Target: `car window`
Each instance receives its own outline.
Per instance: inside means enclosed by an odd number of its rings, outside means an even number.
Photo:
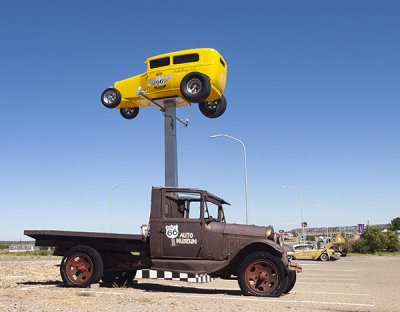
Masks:
[[[166,57],[162,58],[153,60],[150,60],[150,67],[151,69],[170,65],[170,57]]]
[[[194,62],[198,62],[199,60],[199,54],[195,53],[194,54],[190,54],[175,56],[173,58],[173,64],[180,64]]]

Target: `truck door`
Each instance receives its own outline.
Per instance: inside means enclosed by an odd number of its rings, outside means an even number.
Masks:
[[[197,259],[202,257],[202,241],[203,211],[203,201],[200,193],[188,193],[168,191],[164,195],[163,214],[161,222],[160,240],[161,244],[162,258],[182,258]]]

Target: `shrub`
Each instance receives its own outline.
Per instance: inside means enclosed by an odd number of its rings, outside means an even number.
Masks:
[[[361,238],[353,242],[352,246],[352,250],[353,252],[364,253],[368,253],[369,251],[369,247],[365,239]]]
[[[306,235],[306,240],[309,241],[315,241],[315,235]]]
[[[361,238],[365,240],[367,245],[368,245],[369,252],[374,253],[377,251],[386,249],[387,248],[388,240],[387,236],[381,231],[379,227],[375,226],[368,226],[368,224],[365,228],[364,232],[361,237]]]
[[[399,251],[399,239],[395,232],[389,231],[388,231],[384,234],[386,234],[388,242],[387,243],[387,250],[390,251]]]

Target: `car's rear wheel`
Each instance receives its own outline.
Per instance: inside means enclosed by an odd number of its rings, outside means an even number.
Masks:
[[[209,101],[204,101],[200,103],[199,104],[199,108],[202,114],[207,117],[210,118],[217,118],[221,116],[225,111],[227,106],[227,101],[223,94],[222,96],[219,100],[208,102]]]
[[[211,84],[207,76],[201,73],[197,72],[193,72],[186,75],[182,80],[180,86],[180,90],[183,97],[188,101],[194,103],[199,103],[205,101],[211,93]]]
[[[246,257],[242,262],[239,267],[238,282],[243,294],[248,295],[267,297],[277,297],[282,295],[287,288],[288,278],[286,268],[281,260],[264,251],[258,251],[260,252],[255,252]]]
[[[104,90],[101,96],[101,101],[104,106],[108,108],[116,108],[120,103],[122,98],[120,93],[117,89],[113,88],[106,88],[108,89]]]
[[[325,253],[324,253],[320,255],[320,259],[321,261],[325,261],[329,260],[329,256]]]
[[[127,108],[122,108],[120,109],[120,113],[122,116],[123,117],[130,120],[131,119],[135,118],[138,115],[139,111],[139,107],[131,107]]]

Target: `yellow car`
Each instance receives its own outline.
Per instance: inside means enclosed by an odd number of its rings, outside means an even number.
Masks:
[[[340,255],[334,252],[336,251],[330,247],[335,246],[340,246],[344,244],[345,240],[339,232],[334,240],[332,240],[329,244],[322,248],[318,249],[315,244],[309,244],[295,245],[293,246],[294,252],[288,252],[288,256],[289,260],[303,258],[310,258],[316,260],[320,260],[324,261],[331,260],[338,260],[340,257]]]
[[[143,107],[156,105],[163,108],[165,98],[174,100],[176,107],[189,106],[193,103],[198,103],[200,111],[208,118],[216,118],[222,115],[226,109],[227,102],[223,94],[226,82],[227,65],[222,56],[214,49],[205,48],[180,51],[161,55],[149,58],[145,63],[148,70],[143,74],[120,81],[115,82],[114,87],[107,88],[101,95],[102,104],[106,107],[119,109],[122,116],[127,119],[132,119],[136,117],[139,111],[139,107]]]
[[[334,250],[330,248],[326,249],[327,248],[318,249],[316,245],[314,244],[303,244],[301,245],[297,245],[293,246],[294,252],[288,252],[288,256],[290,260],[295,259],[310,259],[326,261],[330,259],[334,254]]]

